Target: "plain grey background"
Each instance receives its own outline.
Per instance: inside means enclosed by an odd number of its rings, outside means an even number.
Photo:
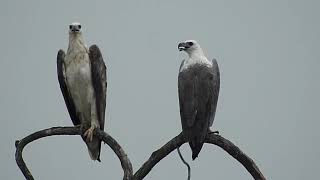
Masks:
[[[221,72],[221,88],[214,128],[237,145],[254,160],[268,179],[314,179],[319,171],[320,134],[319,130],[319,70],[320,46],[319,1],[276,0],[182,1],[163,0],[159,1],[27,1],[1,0],[0,5],[0,51],[1,55],[0,74],[1,87],[0,102],[1,123],[0,140],[0,179],[24,179],[14,160],[14,141],[36,131],[54,126],[68,126],[72,124],[66,109],[58,84],[56,72],[56,55],[59,48],[66,50],[68,41],[68,25],[72,22],[77,21],[82,23],[85,38],[88,45],[95,43],[100,47],[108,68],[108,79],[106,131],[118,140],[128,154],[136,171],[153,152],[181,131],[177,89],[177,78],[180,62],[186,55],[177,51],[178,42],[188,39],[195,39],[200,43],[208,58],[217,58]],[[122,171],[119,161],[108,146],[103,147],[101,159],[102,163],[90,161],[86,147],[79,136],[56,136],[38,140],[25,148],[24,158],[36,179],[122,179]],[[196,161],[191,162],[191,151],[185,144],[182,148],[184,155],[192,167],[192,179],[251,179],[250,174],[236,161],[218,147],[211,145],[205,145]],[[145,179],[186,179],[186,168],[180,161],[176,150],[159,163]]]

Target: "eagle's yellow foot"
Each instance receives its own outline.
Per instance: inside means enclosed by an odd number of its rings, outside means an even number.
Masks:
[[[87,141],[91,142],[93,138],[94,129],[98,127],[99,126],[91,125],[91,127],[87,130],[85,131],[84,136],[85,136]]]

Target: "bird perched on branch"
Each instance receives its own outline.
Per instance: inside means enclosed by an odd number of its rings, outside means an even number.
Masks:
[[[102,57],[102,55],[97,45],[93,45],[88,49],[85,43],[82,32],[82,27],[80,23],[73,23],[69,25],[69,43],[66,55],[63,50],[59,50],[57,57],[57,70],[59,83],[69,114],[74,125],[80,125],[86,130],[82,137],[87,146],[91,159],[100,161],[101,141],[99,138],[93,136],[93,132],[95,128],[99,128],[100,130],[104,130],[106,99],[106,90],[107,86],[106,79],[106,67]]]
[[[181,62],[178,79],[178,86],[180,110],[181,121],[184,138],[188,141],[192,151],[192,158],[193,160],[198,157],[204,142],[206,136],[210,131],[209,127],[211,127],[213,123],[215,115],[219,92],[220,84],[220,77],[218,65],[216,59],[208,60],[205,56],[199,44],[194,40],[189,40],[179,43],[178,49],[187,53],[188,57]]]

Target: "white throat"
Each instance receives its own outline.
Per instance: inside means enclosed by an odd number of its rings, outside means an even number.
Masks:
[[[201,48],[199,47],[200,48],[193,49],[189,51],[186,51],[188,55],[188,56],[184,61],[184,62],[180,71],[186,69],[192,65],[197,64],[201,64],[205,65],[209,67],[212,66],[212,62],[207,59],[204,54]]]
[[[70,33],[69,36],[69,43],[67,53],[70,52],[76,52],[74,51],[79,52],[84,51],[88,52],[88,50],[83,37],[81,32],[79,33],[74,34]]]
[[[69,37],[69,42],[68,49],[66,55],[65,62],[67,66],[74,61],[77,62],[81,61],[82,60],[88,61],[89,57],[88,56],[89,52],[87,47],[85,44],[84,39],[82,35],[82,33],[72,34],[70,32]]]

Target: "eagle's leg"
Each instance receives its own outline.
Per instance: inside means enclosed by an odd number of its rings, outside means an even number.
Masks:
[[[98,123],[97,114],[96,105],[97,104],[93,103],[91,105],[91,127],[87,130],[86,131],[84,134],[84,136],[88,137],[85,139],[90,142],[91,142],[93,138],[93,133],[95,128],[100,128],[99,121]],[[95,102],[95,99],[94,100]]]
[[[90,128],[85,131],[84,136],[85,136],[87,141],[91,142],[93,138],[94,129],[99,128],[99,125],[92,120],[91,123],[91,124]]]

